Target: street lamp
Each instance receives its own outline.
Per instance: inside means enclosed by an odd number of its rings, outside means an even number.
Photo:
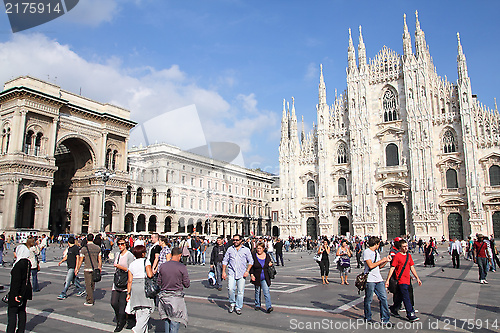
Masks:
[[[115,176],[115,173],[112,172],[106,169],[104,170],[96,171],[95,175],[96,177],[100,177],[103,182],[102,204],[101,215],[101,226],[100,231],[103,232],[105,231],[105,200],[106,184],[111,178]]]
[[[206,216],[208,221],[208,227],[207,234],[209,235],[211,234],[211,230],[210,217],[211,217],[210,210],[210,200],[212,193],[212,192],[209,188],[206,192],[207,200],[207,212]]]

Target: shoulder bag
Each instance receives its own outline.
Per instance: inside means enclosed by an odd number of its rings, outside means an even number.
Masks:
[[[128,280],[128,272],[123,270],[119,268],[116,268],[114,275],[114,284],[117,289],[125,289],[127,288]],[[118,266],[121,254],[120,252],[117,261]]]
[[[156,274],[151,278],[150,279],[147,275],[146,268],[146,258],[144,261],[145,274],[146,272],[145,279],[145,283],[144,288],[146,297],[148,298],[155,299],[161,290],[161,288],[158,283]]]
[[[360,294],[360,291],[362,291],[366,289],[366,285],[368,276],[370,271],[376,267],[369,269],[368,273],[362,273],[357,276],[355,280],[355,286],[356,286],[358,290],[358,294]],[[377,262],[377,257],[378,253],[379,252],[375,251],[375,259],[374,263]]]
[[[270,278],[270,279],[274,279],[276,277],[277,273],[277,271],[274,264],[272,265],[268,265],[267,268],[268,274]],[[268,254],[267,256],[269,256]]]
[[[93,263],[92,259],[91,254],[87,245],[87,243],[85,246],[87,250],[89,258],[92,268],[92,277],[94,282],[98,282],[101,281],[101,272],[99,268],[95,269]]]
[[[409,258],[409,254],[407,254],[405,262],[401,271],[398,277],[396,278],[392,278],[396,275],[394,273],[389,280],[389,286],[388,288],[390,292],[394,294],[397,292],[398,288],[398,283],[404,271],[407,264]]]

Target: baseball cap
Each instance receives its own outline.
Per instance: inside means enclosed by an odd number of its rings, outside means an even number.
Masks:
[[[401,237],[397,237],[393,239],[395,240],[393,241],[398,242],[402,240],[402,238]]]

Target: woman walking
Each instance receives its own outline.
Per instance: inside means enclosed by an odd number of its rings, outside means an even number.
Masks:
[[[342,286],[344,284],[349,285],[348,281],[347,280],[348,274],[350,271],[350,258],[352,255],[352,253],[347,244],[347,240],[343,239],[341,242],[341,246],[338,249],[336,254],[339,258],[338,263],[338,268],[340,272],[341,282]]]
[[[266,312],[270,314],[273,310],[271,301],[271,297],[269,288],[271,284],[271,280],[268,273],[268,267],[273,265],[271,258],[269,254],[264,252],[265,244],[259,241],[256,246],[256,252],[253,253],[253,260],[254,264],[250,269],[250,274],[251,282],[255,287],[255,310],[261,310],[261,290],[264,295],[266,307]]]
[[[143,245],[138,245],[133,248],[132,253],[136,259],[128,266],[128,275],[127,296],[126,301],[129,302],[130,314],[136,314],[136,325],[131,329],[135,333],[148,333],[148,323],[154,308],[154,300],[146,297],[144,288],[146,274],[149,278],[154,277],[149,259],[145,258],[146,254],[146,247]]]
[[[125,280],[125,285],[121,285],[122,280],[118,278],[113,281],[111,300],[111,305],[115,313],[117,324],[114,332],[119,332],[126,326],[126,316],[125,309],[127,302],[126,300],[127,296],[127,289],[128,279]],[[124,239],[119,239],[117,243],[120,251],[115,256],[115,260],[114,264],[115,270],[115,276],[123,275],[128,276],[128,269],[130,265],[135,259],[131,252],[128,251],[126,245],[126,240]],[[120,285],[116,286],[117,281]]]
[[[39,292],[40,290],[37,274],[40,269],[38,258],[40,251],[37,245],[35,245],[35,241],[34,238],[28,238],[26,242],[26,247],[28,248],[30,252],[29,259],[31,266],[31,277],[33,292]]]
[[[329,272],[329,268],[330,264],[329,261],[330,247],[328,244],[328,240],[324,239],[318,250],[317,254],[321,255],[321,259],[318,263],[320,267],[321,276],[323,285],[324,284],[329,284],[328,278]]]
[[[8,323],[6,333],[24,333],[26,324],[26,310],[27,300],[32,298],[32,289],[29,277],[29,272],[31,268],[31,264],[29,259],[30,253],[28,247],[21,243],[16,249],[16,261],[11,271],[11,278],[8,302]]]
[[[431,240],[425,243],[424,248],[425,258],[424,267],[430,266],[435,267],[434,254],[434,249],[432,241],[432,238]]]

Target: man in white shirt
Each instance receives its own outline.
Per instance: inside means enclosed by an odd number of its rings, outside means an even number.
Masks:
[[[134,246],[135,247],[139,245],[141,245],[145,246],[145,243],[142,236],[140,235],[136,241],[135,239]]]
[[[381,320],[383,325],[393,325],[389,322],[390,314],[387,299],[387,295],[384,280],[380,273],[380,268],[382,268],[391,260],[390,256],[385,257],[381,257],[378,251],[380,243],[380,238],[372,236],[368,241],[369,248],[365,249],[363,253],[364,269],[364,274],[368,273],[368,275],[365,292],[364,305],[364,317],[367,322],[373,322],[371,310],[371,303],[373,299],[373,294],[375,293],[379,299],[381,312]]]
[[[460,255],[463,251],[463,249],[461,243],[458,239],[455,238],[450,244],[449,251],[452,257],[453,268],[455,268],[459,269],[460,267]]]

